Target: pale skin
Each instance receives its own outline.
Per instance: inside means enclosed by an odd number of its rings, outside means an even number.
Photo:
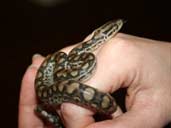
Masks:
[[[127,111],[126,113],[122,113],[122,111],[118,108],[116,112],[112,114],[113,119],[99,122],[94,122],[93,115],[91,111],[73,104],[68,103],[62,104],[60,112],[64,120],[66,128],[161,128],[168,123],[171,122],[171,64],[171,43],[146,39],[120,33],[119,32],[116,36],[106,43],[99,49],[94,53],[97,57],[97,66],[96,71],[92,77],[87,81],[85,83],[98,89],[102,91],[112,93],[121,88],[127,88],[127,94],[125,100]],[[22,83],[20,96],[19,111],[19,128],[44,128],[43,122],[35,115],[34,110],[36,106],[36,97],[34,87],[34,81],[37,70],[44,59],[45,58],[39,55],[35,55],[32,60],[32,64],[28,68],[23,78]],[[62,49],[62,50],[68,53],[74,46],[73,46]]]

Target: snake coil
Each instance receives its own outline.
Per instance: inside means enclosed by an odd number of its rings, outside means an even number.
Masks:
[[[91,77],[95,69],[96,65],[96,58],[93,53],[99,46],[103,44],[109,40],[116,35],[121,28],[123,24],[123,20],[121,19],[110,21],[93,31],[93,35],[90,40],[80,43],[70,51],[68,55],[62,51],[58,51],[46,57],[37,72],[35,83],[35,89],[39,103],[35,111],[43,118],[58,128],[62,128],[64,127],[60,118],[58,114],[53,111],[54,109],[58,107],[64,102],[70,102],[89,109],[97,113],[106,114],[110,114],[116,111],[116,104],[114,98],[110,94],[98,91],[98,90],[82,83],[84,81]]]

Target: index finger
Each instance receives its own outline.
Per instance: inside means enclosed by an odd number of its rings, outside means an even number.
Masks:
[[[19,119],[18,117],[19,128],[29,128],[27,127],[35,128],[39,127],[40,128],[42,127],[43,128],[43,124],[41,120],[35,115],[34,110],[36,106],[36,98],[34,87],[34,79],[38,68],[40,64],[43,60],[43,57],[38,56],[33,58],[33,64],[30,66],[28,68],[23,78],[21,86],[20,98],[19,107]]]

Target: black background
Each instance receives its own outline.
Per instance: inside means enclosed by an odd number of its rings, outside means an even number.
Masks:
[[[127,22],[121,31],[125,33],[158,40],[171,41],[171,14],[170,4],[168,1],[146,0],[107,0],[68,0],[68,2],[47,7],[44,7],[34,3],[29,0],[17,0],[15,1],[6,1],[6,3],[1,3],[2,14],[1,16],[2,26],[1,28],[2,34],[0,50],[1,60],[1,108],[1,118],[2,126],[7,127],[17,127],[18,103],[20,88],[20,83],[25,70],[31,63],[31,58],[34,53],[41,53],[42,55],[46,55],[62,48],[80,41],[93,30],[107,21],[116,18],[123,18],[127,20]],[[123,101],[124,91],[121,90],[115,94],[121,105],[123,105]]]

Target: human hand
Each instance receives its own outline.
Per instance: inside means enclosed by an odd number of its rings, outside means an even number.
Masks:
[[[61,108],[61,112],[65,121],[66,127],[71,128],[99,128],[103,127],[122,128],[135,128],[139,127],[152,128],[161,128],[165,124],[171,120],[171,111],[169,98],[171,97],[171,83],[170,79],[171,73],[170,71],[171,65],[169,61],[171,48],[170,44],[139,38],[123,34],[119,34],[114,38],[112,39],[103,46],[100,50],[96,51],[97,61],[97,69],[95,73],[91,79],[85,83],[89,85],[99,89],[99,90],[112,93],[113,92],[120,88],[127,88],[126,104],[127,112],[123,114],[119,109],[112,115],[114,119],[100,122],[94,122],[93,116],[93,112],[75,105],[67,103],[63,104]],[[43,123],[35,115],[33,111],[36,105],[36,102],[34,88],[34,80],[36,72],[38,68],[43,60],[43,57],[38,56],[33,58],[33,63],[31,67],[27,70],[25,75],[23,79],[20,98],[19,111],[19,127],[23,128],[30,127],[34,128],[37,127],[43,127]],[[72,47],[65,48],[64,51],[67,52],[74,46],[70,46]]]
[[[109,41],[110,42],[105,43],[103,47],[95,53],[97,57],[97,69],[95,73],[90,80],[85,83],[96,88],[102,91],[107,92],[113,93],[120,88],[127,88],[126,103],[127,112],[123,113],[118,109],[113,115],[113,119],[99,122],[94,122],[93,113],[86,109],[77,106],[72,104],[67,103],[63,104],[61,108],[63,117],[65,120],[65,124],[67,128],[161,128],[166,124],[171,121],[171,100],[170,102],[171,94],[171,44],[164,42],[156,41],[137,37],[124,34],[119,34]]]

